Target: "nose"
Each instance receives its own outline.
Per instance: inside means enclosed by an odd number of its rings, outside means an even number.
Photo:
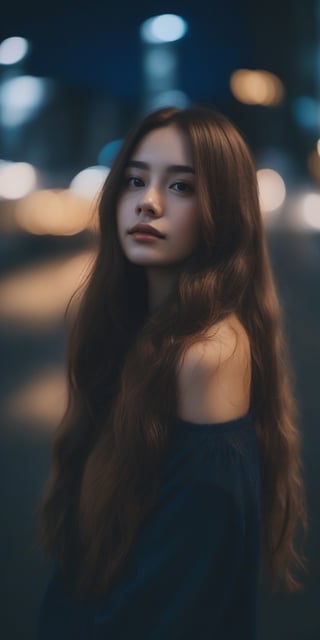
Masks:
[[[135,210],[139,213],[146,213],[156,215],[160,215],[162,208],[160,195],[158,191],[155,187],[151,187],[143,193],[142,193],[139,199]]]

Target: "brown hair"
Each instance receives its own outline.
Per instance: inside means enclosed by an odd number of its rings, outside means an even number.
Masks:
[[[177,414],[177,367],[186,348],[201,337],[207,329],[234,311],[245,328],[251,342],[252,364],[251,400],[261,454],[263,491],[263,565],[274,589],[279,586],[291,591],[301,588],[295,572],[306,568],[302,549],[297,549],[296,535],[300,524],[305,537],[308,528],[301,459],[301,443],[298,425],[298,411],[294,396],[294,376],[284,335],[282,314],[272,273],[258,197],[256,171],[248,146],[234,125],[218,112],[208,108],[192,107],[185,109],[165,108],[146,116],[129,134],[116,158],[102,191],[99,203],[99,245],[93,268],[82,290],[78,311],[72,322],[68,352],[68,407],[54,437],[52,470],[41,507],[41,540],[43,548],[52,555],[66,573],[76,568],[76,590],[80,597],[98,596],[106,592],[120,571],[143,521],[155,504],[159,483],[159,474],[172,424]],[[187,134],[192,149],[199,202],[200,246],[182,266],[176,289],[149,318],[147,283],[144,268],[129,262],[122,252],[117,235],[116,208],[123,186],[125,165],[139,142],[151,130],[173,124]]]

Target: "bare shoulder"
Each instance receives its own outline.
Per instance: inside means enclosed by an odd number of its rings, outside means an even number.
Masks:
[[[251,356],[250,341],[245,329],[236,316],[232,314],[227,318],[210,329],[205,333],[204,337],[187,349],[180,365],[177,378],[178,388],[178,415],[183,419],[193,422],[222,422],[231,420],[247,413],[250,405],[251,365]]]
[[[232,315],[212,327],[205,332],[203,339],[199,338],[197,342],[189,347],[185,352],[182,363],[182,369],[184,373],[191,372],[194,367],[206,370],[212,373],[231,358],[238,361],[250,358],[250,342],[246,331],[236,316]]]

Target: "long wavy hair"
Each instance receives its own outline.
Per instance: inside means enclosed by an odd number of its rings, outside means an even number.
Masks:
[[[40,539],[43,549],[51,555],[65,574],[73,576],[75,593],[82,599],[103,596],[114,583],[127,557],[141,526],[156,504],[161,467],[177,413],[177,373],[181,358],[190,345],[203,338],[206,330],[235,312],[250,338],[252,363],[251,399],[261,456],[263,497],[262,562],[272,590],[296,591],[302,587],[297,572],[306,571],[306,560],[303,551],[308,528],[299,425],[299,413],[294,391],[295,379],[285,335],[283,316],[273,276],[259,203],[256,170],[247,144],[237,128],[224,116],[211,108],[195,106],[182,110],[168,107],[147,115],[127,136],[115,160],[101,192],[99,203],[99,227],[97,253],[89,276],[70,301],[66,316],[72,308],[71,302],[77,300],[77,311],[70,314],[67,359],[68,400],[66,411],[54,435],[52,469],[40,507]],[[182,264],[175,288],[152,315],[148,315],[148,287],[144,268],[130,262],[124,255],[118,239],[116,223],[117,204],[123,189],[125,168],[137,145],[149,131],[172,124],[187,135],[192,149],[199,206],[200,242],[193,255]]]

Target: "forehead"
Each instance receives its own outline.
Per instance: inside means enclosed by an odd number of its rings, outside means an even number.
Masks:
[[[146,162],[150,164],[154,163],[167,165],[192,164],[192,155],[189,141],[185,133],[179,130],[176,126],[170,125],[170,126],[159,128],[150,132],[140,141],[132,155],[132,159]]]

